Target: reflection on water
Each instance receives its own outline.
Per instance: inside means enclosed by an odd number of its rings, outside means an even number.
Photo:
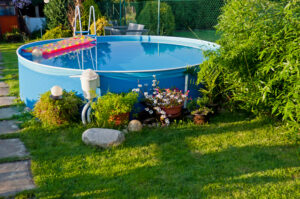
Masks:
[[[50,58],[34,57],[27,57],[35,62],[47,65],[69,68],[80,69],[91,69],[105,71],[123,71],[146,70],[165,69],[169,68],[182,67],[190,65],[195,65],[201,63],[203,59],[202,51],[199,49],[178,45],[130,41],[131,42],[103,42],[99,43],[95,46],[70,52]]]

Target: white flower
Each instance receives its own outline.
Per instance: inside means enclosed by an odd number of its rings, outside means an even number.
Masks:
[[[179,98],[178,103],[181,103],[183,101],[180,99]]]
[[[152,75],[154,79],[155,77],[156,79],[156,75]]]
[[[160,119],[161,117],[161,120],[163,120],[167,117],[165,115],[161,115]]]
[[[153,82],[152,87],[155,87],[157,85],[154,83]]]
[[[145,111],[149,111],[149,110],[148,106],[146,109],[145,107]]]
[[[151,110],[148,112],[151,114],[153,114],[153,111]]]
[[[152,80],[153,83],[156,83],[157,80]]]
[[[153,103],[156,104],[157,102],[157,100],[154,100]]]
[[[170,122],[168,118],[166,118],[165,121],[166,124],[170,124]]]
[[[174,95],[169,96],[172,98],[174,98]]]
[[[155,91],[152,93],[155,95],[158,93]]]
[[[147,96],[148,96],[148,92],[144,92],[144,95]]]
[[[138,87],[141,88],[142,86],[142,84],[138,84]]]
[[[139,92],[139,88],[135,88],[137,89],[132,89],[132,92]]]
[[[162,109],[160,113],[163,115],[165,115],[167,113],[164,111]]]

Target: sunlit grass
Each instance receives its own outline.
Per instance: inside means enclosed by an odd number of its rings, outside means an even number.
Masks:
[[[3,80],[9,85],[10,89],[9,95],[18,97],[19,95],[19,88],[18,69],[18,64],[17,60],[16,49],[23,43],[0,43],[0,51],[2,55],[2,59],[4,66],[3,72],[2,77],[3,75]]]
[[[32,159],[32,169],[35,181],[39,188],[35,190],[35,195],[39,198],[283,198],[295,198],[299,195],[300,175],[299,146],[288,139],[285,133],[285,129],[267,120],[250,117],[244,114],[223,113],[212,120],[210,124],[202,126],[196,126],[191,123],[179,123],[168,128],[146,129],[141,132],[127,135],[125,143],[120,146],[105,150],[88,146],[82,143],[81,136],[85,128],[80,125],[57,129],[47,129],[36,126],[32,126],[23,130],[20,136],[31,153]]]

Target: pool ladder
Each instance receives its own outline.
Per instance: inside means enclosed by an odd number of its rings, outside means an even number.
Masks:
[[[80,12],[80,8],[78,4],[75,8],[75,18],[74,31],[74,35],[80,34],[81,35],[85,34],[91,36],[96,36],[96,28],[95,11],[94,6],[90,6],[89,13],[89,19],[88,26],[88,30],[84,31],[82,30],[81,17]],[[91,19],[91,15],[93,14],[94,31],[94,35],[90,34]],[[79,25],[80,31],[76,31],[77,25],[77,17],[79,21]]]

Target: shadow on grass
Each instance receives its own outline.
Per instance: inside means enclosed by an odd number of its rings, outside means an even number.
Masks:
[[[204,155],[192,153],[183,146],[168,146],[159,147],[159,163],[154,166],[146,166],[130,170],[124,174],[116,172],[111,176],[105,176],[101,174],[95,174],[87,167],[78,175],[70,177],[66,176],[62,177],[58,176],[54,176],[46,183],[39,188],[40,196],[51,196],[51,198],[153,198],[199,198],[217,196],[222,196],[227,193],[236,191],[246,184],[250,184],[259,186],[268,183],[272,183],[283,182],[291,179],[291,177],[283,177],[263,175],[256,173],[269,170],[296,167],[300,166],[295,155],[289,161],[284,158],[286,153],[297,146],[284,145],[267,147],[263,146],[249,146],[237,148],[234,147],[220,152],[204,154]],[[206,188],[210,185],[210,189]]]
[[[116,148],[106,150],[85,146],[81,140],[81,134],[86,127],[54,129],[30,129],[21,136],[30,151],[36,166],[35,174],[40,181],[36,193],[37,197],[66,198],[189,198],[221,197],[251,187],[263,186],[268,183],[283,183],[292,179],[290,175],[277,175],[271,172],[277,169],[291,169],[300,165],[297,155],[297,145],[279,145],[271,146],[253,145],[238,147],[227,147],[226,149],[209,152],[202,151],[201,147],[195,148],[186,142],[186,138],[198,137],[202,135],[213,135],[218,136],[228,132],[249,131],[265,127],[270,124],[266,121],[256,120],[258,121],[224,123],[221,127],[215,123],[208,126],[173,127],[163,129],[149,130],[139,133],[128,135],[125,144]],[[153,157],[147,153],[154,153]],[[149,149],[150,145],[155,148]],[[221,118],[215,121],[220,122]]]

